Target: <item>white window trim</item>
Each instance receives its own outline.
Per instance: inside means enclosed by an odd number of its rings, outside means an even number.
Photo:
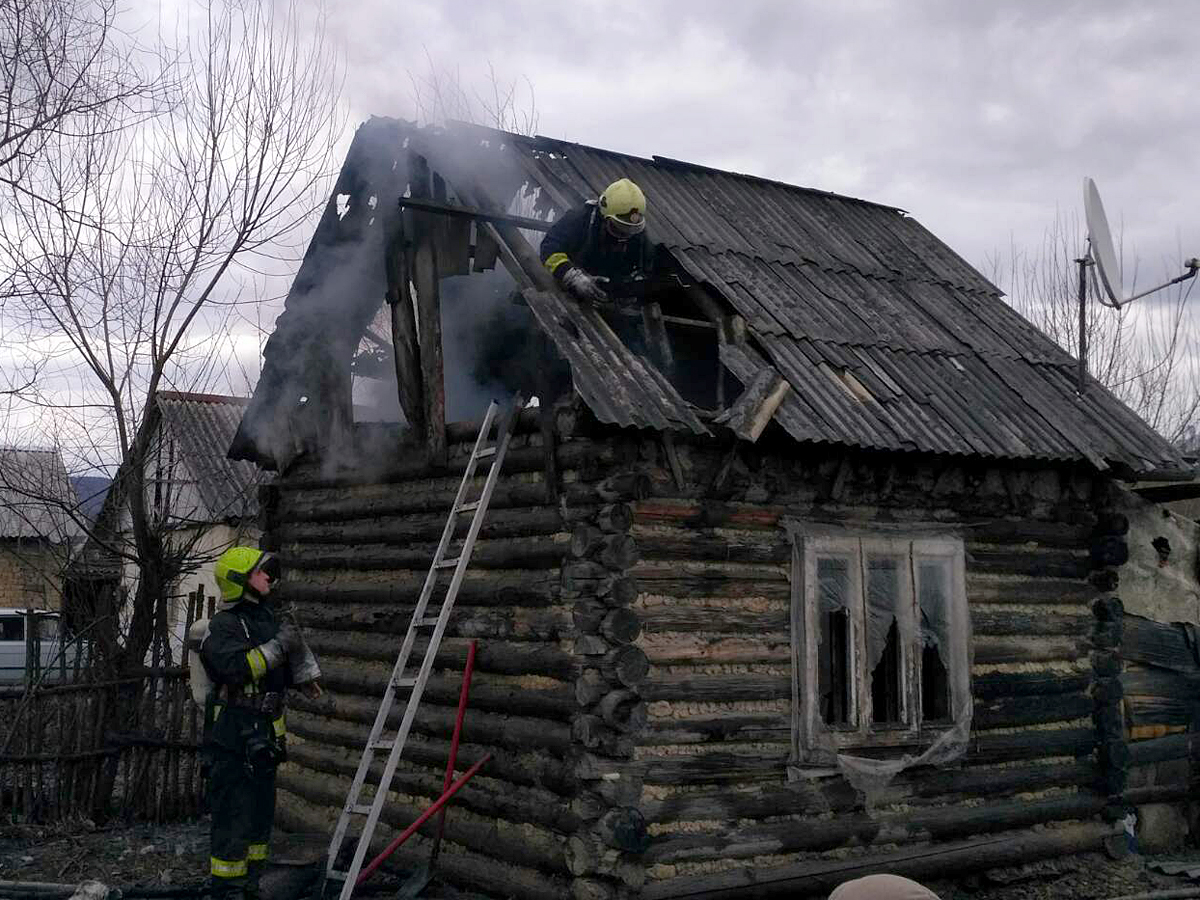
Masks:
[[[792,765],[821,768],[835,766],[837,752],[870,747],[917,747],[928,745],[954,725],[960,710],[970,705],[970,633],[965,581],[965,551],[960,536],[900,536],[871,531],[809,526],[794,522],[787,523],[793,539],[791,606],[792,657]],[[872,554],[903,557],[907,577],[901,579],[898,618],[901,634],[904,725],[874,728],[871,718],[864,624],[867,557]],[[852,727],[830,727],[820,720],[818,689],[818,614],[816,576],[818,556],[841,556],[852,559],[850,597],[852,696],[856,724]],[[920,595],[918,562],[923,559],[941,559],[949,564],[949,638],[946,652],[950,691],[950,721],[923,722],[921,709],[918,599]]]

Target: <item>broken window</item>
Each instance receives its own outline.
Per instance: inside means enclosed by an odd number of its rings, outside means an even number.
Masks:
[[[797,714],[794,720],[795,756],[801,762],[827,766],[842,748],[924,746],[970,715],[968,633],[962,542],[956,539],[905,540],[822,531],[814,535],[793,522],[793,641]]]
[[[818,559],[817,587],[819,608],[817,640],[818,644],[818,687],[821,718],[828,725],[853,725],[853,630],[850,620],[849,591],[849,558],[823,557]]]

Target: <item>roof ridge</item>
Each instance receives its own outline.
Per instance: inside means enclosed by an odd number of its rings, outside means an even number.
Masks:
[[[156,401],[168,400],[180,402],[195,402],[246,405],[250,402],[250,397],[193,392],[184,392],[168,390],[161,390],[156,393]]]

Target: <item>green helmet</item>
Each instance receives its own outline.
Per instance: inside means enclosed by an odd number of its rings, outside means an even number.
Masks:
[[[242,599],[248,579],[252,572],[259,568],[265,568],[270,564],[278,565],[274,557],[260,549],[247,547],[232,547],[221,554],[214,566],[214,574],[224,603],[232,604]]]
[[[643,231],[645,227],[646,199],[641,189],[633,182],[625,177],[610,184],[600,196],[598,204],[606,225],[612,234],[622,240],[627,239]]]

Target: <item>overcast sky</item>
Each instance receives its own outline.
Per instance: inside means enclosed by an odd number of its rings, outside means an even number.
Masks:
[[[1123,222],[1126,245],[1157,273],[1167,257],[1200,255],[1198,75],[1195,2],[925,2],[918,0],[616,2],[515,0],[485,4],[433,0],[369,0],[339,7],[331,25],[347,52],[346,98],[352,123],[372,115],[412,115],[408,75],[427,73],[426,52],[439,66],[460,68],[464,82],[484,86],[489,61],[504,80],[528,78],[534,88],[541,134],[645,156],[663,155],[902,206],[976,266],[1011,244],[1034,247],[1057,213],[1080,210],[1082,176],[1095,177],[1116,230]]]

